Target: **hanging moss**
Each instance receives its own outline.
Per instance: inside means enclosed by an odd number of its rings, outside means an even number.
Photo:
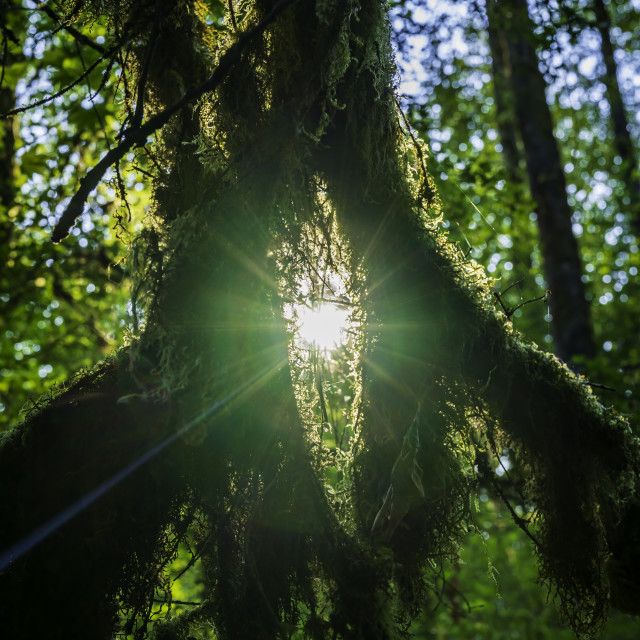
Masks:
[[[393,88],[394,69],[386,7],[377,2],[336,2],[292,3],[269,28],[246,43],[236,64],[216,91],[178,113],[158,135],[154,207],[132,253],[137,266],[135,303],[142,320],[138,336],[103,376],[89,377],[23,426],[24,452],[16,454],[11,440],[1,448],[8,456],[28,456],[60,427],[45,424],[60,407],[71,412],[75,394],[100,393],[96,408],[112,402],[122,426],[112,441],[114,460],[94,472],[83,471],[83,488],[102,481],[145,450],[144,443],[172,441],[160,460],[134,476],[110,504],[115,511],[93,530],[92,557],[106,552],[125,515],[131,519],[81,606],[101,594],[106,613],[81,629],[94,637],[109,637],[117,610],[121,629],[137,637],[188,638],[210,623],[219,638],[289,638],[296,628],[306,638],[401,638],[422,609],[444,560],[456,557],[461,538],[474,523],[473,502],[486,457],[508,446],[521,469],[523,497],[537,508],[535,521],[520,524],[536,542],[542,578],[574,630],[586,635],[602,626],[610,602],[635,612],[638,579],[624,567],[639,560],[623,529],[638,520],[638,443],[623,420],[601,407],[582,382],[557,360],[522,341],[505,318],[494,312],[486,279],[437,229],[442,209],[428,172],[429,156],[403,129]],[[283,298],[295,298],[301,279],[314,278],[321,263],[347,272],[363,325],[358,354],[352,439],[339,458],[323,446],[294,393]],[[152,60],[148,79],[149,111],[161,110],[186,88],[203,81],[242,32],[256,25],[275,2],[242,3],[212,38],[204,4],[186,1],[95,4],[94,11],[108,11],[116,34],[137,33],[138,61],[125,70],[133,87],[156,22],[165,53]],[[190,542],[202,567],[203,600],[189,612],[151,624],[158,593],[168,593],[168,568],[180,543]],[[73,551],[53,540],[15,575],[41,578],[48,554]],[[109,426],[103,419],[85,433],[93,456]],[[340,500],[326,475],[331,466],[341,473]],[[67,486],[56,506],[82,493]],[[33,523],[21,522],[22,536]],[[28,637],[19,628],[12,637]]]

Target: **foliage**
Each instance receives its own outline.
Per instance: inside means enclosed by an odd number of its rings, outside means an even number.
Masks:
[[[1,178],[12,200],[0,202],[0,227],[2,231],[1,272],[0,357],[0,430],[17,421],[21,408],[30,409],[38,395],[55,388],[82,367],[89,367],[121,344],[127,321],[125,306],[129,294],[123,261],[129,241],[123,218],[129,217],[118,202],[117,176],[93,196],[88,210],[66,247],[51,245],[50,231],[64,204],[76,188],[78,178],[116,135],[119,115],[116,66],[107,64],[101,53],[65,33],[45,10],[26,11],[17,1],[3,9],[5,17],[3,72],[4,112],[17,109],[21,112],[0,123],[3,130],[13,129],[15,143],[2,149],[12,170]],[[129,202],[142,210],[148,197],[138,189],[143,186],[125,163],[120,173],[130,191]],[[88,32],[100,50],[108,33],[106,25],[91,20]],[[25,105],[42,102],[41,106],[22,111]]]
[[[430,168],[447,208],[445,222],[451,235],[471,256],[486,267],[508,309],[545,294],[533,207],[520,163],[520,180],[511,179],[503,160],[483,3],[456,4],[434,8],[423,2],[402,3],[396,19],[400,51],[435,63],[408,68],[407,74],[422,87],[404,97],[409,119],[433,150]],[[540,63],[544,71],[566,175],[569,201],[573,209],[573,230],[579,240],[594,331],[599,348],[597,356],[583,367],[588,379],[615,391],[595,389],[605,403],[613,403],[623,414],[638,415],[638,358],[636,293],[639,252],[626,188],[604,98],[603,67],[591,4],[582,2],[544,3],[533,2],[530,9],[536,22]],[[638,96],[628,78],[637,72],[637,43],[633,37],[638,16],[631,3],[618,3],[611,10],[627,110],[630,115],[638,112]],[[513,317],[516,328],[535,342],[550,349],[548,307],[542,302],[520,308]],[[638,119],[629,118],[630,131],[638,147]],[[421,33],[422,37],[409,40],[408,33]]]
[[[51,534],[3,567],[0,597],[9,612],[3,622],[16,638],[42,635],[110,637],[113,632],[136,638],[229,637],[406,638],[428,599],[438,595],[445,565],[454,562],[470,528],[478,526],[474,497],[484,484],[504,496],[490,461],[507,448],[519,474],[512,479],[523,512],[509,515],[535,547],[541,577],[571,628],[586,636],[603,626],[610,603],[637,613],[638,548],[628,534],[637,519],[640,446],[624,420],[598,403],[585,384],[554,358],[525,342],[496,304],[482,268],[440,231],[442,207],[431,176],[427,151],[411,134],[399,113],[392,83],[394,64],[385,9],[379,2],[343,3],[263,2],[223,5],[185,1],[72,4],[62,19],[105,25],[118,69],[106,84],[122,84],[122,130],[113,150],[141,131],[141,122],[164,122],[145,147],[152,188],[144,224],[132,245],[132,338],[115,355],[78,378],[1,440],[0,468],[7,477],[24,479],[17,491],[0,482],[3,510],[16,516],[0,532],[0,546],[22,545],[42,523],[59,522]],[[283,307],[304,297],[302,281],[320,290],[325,267],[343,275],[360,329],[331,374],[346,376],[339,386],[296,350]],[[355,402],[325,440],[326,404],[348,395]],[[172,608],[183,587],[198,603]],[[75,611],[53,628],[69,598]],[[78,558],[96,558],[96,572]]]

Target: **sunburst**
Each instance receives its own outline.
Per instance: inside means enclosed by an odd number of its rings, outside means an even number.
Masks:
[[[328,352],[334,350],[346,341],[346,330],[349,324],[349,308],[326,302],[315,305],[311,308],[304,307],[297,312],[299,326],[298,331],[299,340],[306,346],[312,346],[321,351]]]

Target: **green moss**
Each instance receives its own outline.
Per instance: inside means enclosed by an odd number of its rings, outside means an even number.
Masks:
[[[508,448],[520,472],[513,486],[536,508],[534,520],[519,523],[536,542],[541,575],[571,626],[585,636],[603,624],[611,598],[628,604],[618,580],[626,579],[620,558],[635,557],[618,528],[637,514],[638,445],[624,421],[601,407],[582,382],[557,360],[524,343],[503,316],[495,314],[486,276],[439,231],[441,205],[428,172],[429,155],[403,128],[393,89],[394,70],[387,15],[381,2],[317,2],[315,13],[304,3],[293,4],[271,27],[244,47],[240,60],[218,90],[176,116],[155,141],[158,164],[153,209],[132,253],[137,273],[134,301],[140,320],[139,335],[116,365],[132,387],[116,394],[143,408],[159,402],[163,408],[162,435],[180,433],[179,442],[140,486],[163,497],[143,526],[132,525],[132,536],[145,536],[116,558],[121,570],[109,591],[110,611],[120,606],[125,632],[144,638],[149,628],[158,587],[167,592],[167,569],[180,544],[189,543],[203,562],[204,600],[198,611],[154,627],[155,638],[184,638],[205,619],[213,623],[220,638],[285,638],[295,627],[311,638],[402,638],[433,588],[442,559],[454,559],[466,531],[475,524],[472,506],[480,482],[492,482],[479,460]],[[321,263],[348,271],[364,325],[358,356],[352,443],[338,464],[316,439],[295,401],[281,295],[295,296],[300,279],[316,272]],[[161,32],[172,55],[149,74],[152,110],[175,101],[175,92],[201,81],[237,37],[235,29],[210,35],[200,3],[170,3]],[[156,3],[108,4],[114,23],[148,40]],[[240,30],[253,27],[272,3],[256,1],[237,13]],[[326,489],[329,466],[342,474],[341,499]],[[148,514],[145,494],[127,496],[128,510]],[[79,392],[101,381],[88,376]],[[380,514],[382,535],[373,525]]]
[[[508,448],[523,476],[518,488],[536,508],[535,520],[525,526],[536,541],[542,581],[548,584],[568,622],[581,634],[597,629],[606,617],[610,594],[608,537],[636,494],[637,445],[622,420],[607,413],[564,365],[522,341],[505,318],[494,314],[487,278],[438,229],[441,205],[428,172],[429,154],[403,129],[393,91],[394,70],[387,17],[381,5],[321,3],[314,13],[292,6],[265,34],[249,43],[228,79],[194,111],[193,143],[168,154],[191,167],[188,176],[175,164],[157,190],[153,229],[143,240],[148,267],[140,271],[148,318],[140,345],[161,354],[157,364],[164,392],[174,398],[179,424],[207,412],[207,404],[279,357],[286,360],[286,334],[277,300],[280,290],[295,295],[297,283],[322,260],[351,272],[366,317],[357,438],[341,464],[352,509],[340,505],[340,523],[331,510],[323,487],[327,456],[309,458],[304,449],[321,446],[301,426],[285,377],[276,385],[268,385],[246,402],[260,405],[261,419],[248,407],[234,407],[216,420],[204,420],[191,441],[218,449],[214,457],[227,468],[204,493],[210,512],[209,535],[218,541],[205,555],[213,616],[222,635],[279,634],[282,624],[303,626],[316,638],[331,627],[344,637],[394,637],[416,612],[432,580],[435,558],[455,558],[459,542],[473,522],[471,505],[477,488],[476,456]],[[404,507],[399,473],[403,441],[418,409],[419,439],[411,456],[424,493]],[[370,538],[370,530],[391,485],[397,522],[380,543]],[[211,57],[216,61],[236,36],[230,31],[216,40]],[[260,4],[237,17],[246,30],[262,16]],[[243,318],[253,324],[231,334],[218,330]],[[180,122],[163,136],[170,151]],[[202,493],[203,470],[192,481]],[[242,600],[249,598],[253,610],[248,618]],[[403,621],[394,632],[393,614]],[[261,358],[268,344],[275,351]],[[190,26],[189,37],[202,32]]]

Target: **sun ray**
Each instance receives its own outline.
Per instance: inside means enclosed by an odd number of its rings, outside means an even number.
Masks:
[[[129,464],[105,480],[98,486],[58,513],[32,532],[0,553],[0,571],[2,571],[14,562],[27,553],[117,485],[128,476],[154,457],[179,438],[183,436],[206,418],[211,416],[234,401],[244,400],[262,386],[286,364],[286,360],[280,360],[259,371],[254,376],[200,413],[178,430],[174,432],[143,453]]]
[[[297,313],[299,324],[298,333],[300,341],[304,344],[310,345],[324,353],[330,352],[341,345],[345,340],[345,335],[349,322],[350,310],[331,303],[321,303],[311,308],[303,307]]]

